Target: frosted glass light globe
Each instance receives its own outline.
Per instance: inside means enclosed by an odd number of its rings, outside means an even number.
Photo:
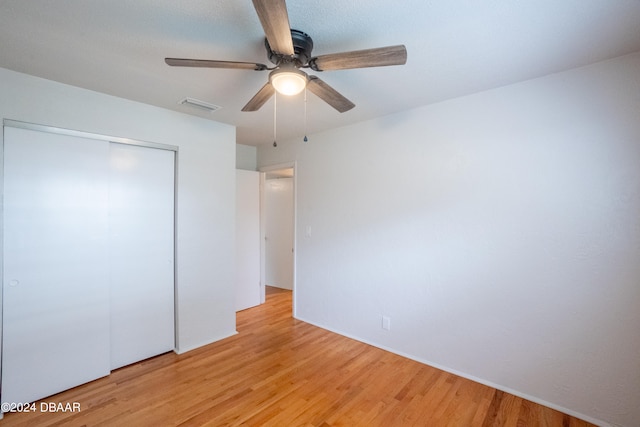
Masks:
[[[295,95],[300,93],[305,88],[307,81],[306,75],[302,72],[294,69],[292,70],[275,70],[270,76],[270,82],[275,89],[275,90],[284,95]]]

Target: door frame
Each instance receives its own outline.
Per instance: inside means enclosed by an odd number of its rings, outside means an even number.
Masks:
[[[292,274],[293,278],[292,289],[292,315],[295,319],[297,316],[296,292],[297,284],[297,231],[297,161],[293,161],[259,167],[260,177],[260,273],[261,289],[262,293],[261,298],[261,303],[264,303],[265,299],[266,273],[266,256],[265,258],[266,249],[265,241],[266,233],[265,187],[266,173],[284,169],[293,169],[293,187],[292,191],[293,195],[293,251]]]

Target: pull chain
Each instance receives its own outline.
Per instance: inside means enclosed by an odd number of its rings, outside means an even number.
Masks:
[[[277,147],[277,141],[276,143],[277,135],[277,90],[274,94],[274,138],[273,147]]]
[[[308,142],[307,133],[307,89],[305,85],[304,94],[304,136],[303,140],[304,142]]]

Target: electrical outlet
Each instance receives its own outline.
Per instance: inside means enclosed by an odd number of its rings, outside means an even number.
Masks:
[[[385,330],[390,330],[391,326],[391,321],[390,317],[382,315],[382,328]]]

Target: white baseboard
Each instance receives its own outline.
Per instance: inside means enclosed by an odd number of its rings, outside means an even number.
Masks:
[[[296,319],[300,320],[315,326],[346,337],[398,355],[441,370],[499,390],[530,401],[550,408],[591,423],[601,427],[616,427],[608,423],[560,406],[556,404],[537,398],[507,387],[456,370],[443,365],[426,360],[367,340],[308,320],[302,317],[296,316]]]
[[[182,347],[178,348],[178,347],[174,350],[176,354],[183,354],[201,347],[214,343],[223,339],[228,338],[237,334],[238,334],[237,330],[232,332],[233,333],[226,334],[215,338],[208,341],[204,342],[194,345],[186,347]]]

